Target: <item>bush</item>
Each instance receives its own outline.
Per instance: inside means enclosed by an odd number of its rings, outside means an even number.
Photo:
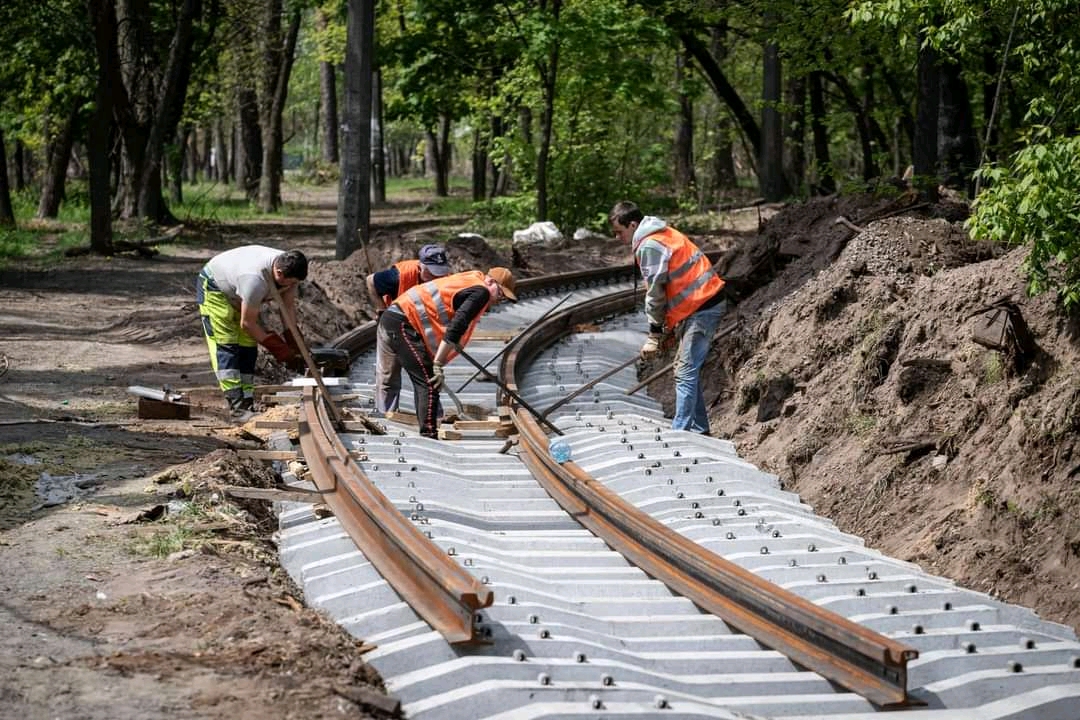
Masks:
[[[977,197],[972,215],[966,223],[973,238],[1018,245],[1030,243],[1030,251],[1025,262],[1029,295],[1055,290],[1068,311],[1080,307],[1080,201],[1080,137],[1062,138],[1048,137],[1019,150],[1007,166],[993,166],[979,170],[979,180],[988,182],[990,186]]]

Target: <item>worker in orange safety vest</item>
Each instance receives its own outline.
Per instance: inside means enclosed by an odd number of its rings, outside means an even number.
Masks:
[[[645,216],[634,202],[624,201],[615,204],[608,216],[617,239],[630,243],[645,284],[645,313],[649,323],[649,335],[640,352],[642,358],[648,360],[659,354],[666,337],[674,333],[679,340],[674,366],[676,400],[672,428],[709,435],[709,424],[701,376],[715,330],[728,307],[723,280],[718,276],[708,258],[688,237],[657,217]]]
[[[379,317],[398,296],[415,286],[451,274],[451,269],[445,249],[441,245],[430,244],[422,246],[416,259],[403,260],[386,269],[369,274],[365,280],[366,287]],[[400,365],[394,356],[380,353],[377,346],[375,364],[375,402],[378,413],[398,410],[401,383]]]
[[[504,300],[516,301],[515,280],[511,271],[503,267],[494,267],[487,272],[469,271],[438,278],[410,289],[393,301],[380,318],[377,336],[377,352],[394,359],[398,367],[406,372],[412,380],[416,412],[421,435],[437,438],[437,423],[442,414],[439,392],[444,384],[444,365],[456,355],[454,345],[463,346],[467,343],[480,319],[491,306]]]

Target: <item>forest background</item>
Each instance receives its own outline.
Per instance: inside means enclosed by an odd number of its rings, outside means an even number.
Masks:
[[[472,200],[463,208],[495,237],[536,220],[550,220],[566,231],[582,226],[603,229],[606,210],[619,198],[636,198],[652,212],[714,209],[755,198],[770,201],[885,187],[907,172],[924,200],[949,187],[975,198],[972,236],[1032,245],[1027,267],[1034,290],[1055,289],[1067,308],[1076,304],[1080,174],[1080,18],[1069,0],[967,2],[963,0],[848,0],[730,2],[675,0],[398,0],[341,0],[321,5],[305,0],[11,0],[0,7],[0,136],[0,254],[21,255],[55,228],[32,221],[83,214],[66,242],[109,255],[117,233],[123,242],[220,209],[200,210],[197,202],[234,188],[252,213],[279,211],[283,170],[291,167],[315,181],[339,184],[337,255],[342,260],[368,240],[370,204],[384,199],[386,178],[421,174],[433,179],[437,196],[448,197],[451,175],[469,177]],[[210,179],[194,199],[184,186]]]

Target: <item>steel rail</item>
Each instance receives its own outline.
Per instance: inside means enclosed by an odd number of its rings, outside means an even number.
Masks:
[[[579,522],[638,567],[709,612],[790,659],[883,707],[914,704],[907,694],[907,661],[918,657],[918,650],[872,631],[757,576],[675,532],[619,497],[573,462],[560,465],[547,453],[548,437],[531,414],[507,402],[521,438],[521,458],[554,499]],[[544,348],[584,319],[632,309],[635,299],[630,290],[569,308],[517,337],[501,363],[500,373],[506,386],[516,391],[516,368],[527,364]]]
[[[334,422],[326,406],[328,402],[315,387],[305,387],[301,398],[299,443],[313,481],[337,519],[365,556],[393,588],[419,615],[452,644],[483,643],[474,621],[476,611],[494,603],[494,593],[437,547],[375,487],[353,460],[334,429]]]
[[[694,543],[633,507],[571,461],[561,466],[547,455],[547,436],[536,419],[503,390],[502,401],[508,405],[521,438],[522,460],[556,501],[579,522],[635,564],[699,606],[797,663],[884,707],[912,704],[907,694],[907,661],[919,656],[915,649],[869,630],[765,580]],[[573,330],[577,324],[633,310],[636,293],[630,289],[575,306],[530,327],[509,345],[499,371],[504,383],[516,396],[516,367],[527,365],[540,350]],[[425,552],[434,547],[385,500],[372,486],[369,502],[387,507],[406,537],[413,533],[416,543],[405,543],[401,550]],[[609,280],[590,273],[575,273],[565,276],[527,281],[518,287],[543,292],[565,282],[595,284]],[[375,338],[372,323],[334,342],[353,353]],[[313,446],[305,458],[336,457],[336,466],[352,467],[347,453],[334,456]],[[459,605],[459,620],[464,620],[464,607],[475,609],[492,602],[489,592]],[[338,501],[342,513],[356,513],[347,503],[366,501],[351,492]],[[367,555],[370,539],[349,532]],[[426,620],[440,615],[413,605]],[[412,601],[384,571],[384,576],[412,605]],[[627,268],[608,269],[613,278],[626,272]],[[328,415],[318,426],[324,431],[331,429]],[[467,641],[473,641],[470,609]],[[448,568],[455,573],[464,572],[452,562]],[[430,593],[419,592],[420,601],[431,598]],[[416,580],[416,574],[405,572],[406,580]],[[438,560],[446,560],[436,548]]]

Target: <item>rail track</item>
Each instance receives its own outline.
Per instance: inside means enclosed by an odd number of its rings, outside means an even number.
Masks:
[[[300,444],[310,477],[335,516],[318,519],[306,503],[281,504],[279,544],[282,563],[304,590],[306,599],[374,648],[367,656],[411,718],[658,717],[867,717],[894,708],[932,718],[1080,718],[1080,644],[1071,630],[868,549],[779,487],[779,479],[741,460],[727,441],[671,430],[655,400],[626,392],[637,383],[636,369],[624,363],[641,346],[643,324],[635,314],[631,267],[526,281],[519,285],[520,302],[490,311],[466,350],[471,358],[497,369],[503,392],[461,357],[447,366],[447,381],[468,409],[486,418],[446,429],[453,443],[421,438],[404,415],[378,419],[379,427],[344,425],[328,410],[327,399],[368,414],[372,408],[374,324],[362,326],[337,341],[355,360],[347,383],[329,386],[330,399],[313,386],[301,388]],[[559,465],[546,451],[551,427],[570,441],[574,459]],[[411,394],[405,389],[401,405],[410,410]]]

